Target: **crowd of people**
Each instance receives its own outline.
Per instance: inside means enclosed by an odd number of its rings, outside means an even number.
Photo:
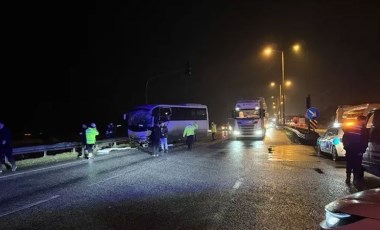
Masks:
[[[346,151],[346,178],[345,182],[350,185],[351,181],[351,175],[353,175],[353,183],[356,185],[361,183],[363,178],[364,172],[361,166],[363,152],[365,152],[368,144],[368,134],[365,125],[365,121],[366,117],[360,115],[357,119],[357,124],[352,126],[343,126],[344,134],[342,139],[344,147]],[[13,155],[13,149],[11,141],[11,135],[10,131],[3,122],[0,122],[0,159],[1,163],[0,168],[0,173],[2,173],[2,164],[9,170],[14,171],[17,169],[16,162]],[[168,153],[168,128],[166,122],[160,122],[155,124],[151,130],[150,140],[152,145],[152,154],[154,157]],[[88,127],[86,124],[82,124],[82,129],[80,133],[81,137],[82,150],[78,154],[78,158],[92,159],[94,156],[94,149],[99,131],[98,131],[95,123],[91,123]],[[195,121],[184,127],[183,136],[186,141],[188,151],[192,150],[194,142],[197,140],[196,136],[198,125]],[[105,135],[108,138],[115,138],[116,130],[113,123],[108,123]],[[211,136],[212,140],[216,140],[216,134],[217,130],[215,122],[211,122]]]
[[[2,164],[9,170],[16,171],[17,168],[15,159],[13,155],[13,148],[11,142],[11,135],[10,131],[3,122],[0,122],[0,160],[1,162],[0,173],[2,173]],[[78,152],[77,158],[81,158],[92,159],[94,156],[94,150],[99,132],[95,123],[91,123],[88,125],[83,123],[80,131],[81,141],[81,151]],[[159,122],[154,125],[151,131],[150,140],[152,144],[153,156],[159,156],[159,153],[163,154],[168,152],[168,135],[169,131],[166,122]],[[186,141],[187,149],[191,152],[194,142],[197,142],[197,134],[198,126],[197,122],[192,122],[186,126],[183,132],[183,136]],[[109,123],[105,132],[105,138],[112,138],[116,137],[116,129],[113,123]],[[213,121],[211,124],[212,140],[216,140],[216,125]]]

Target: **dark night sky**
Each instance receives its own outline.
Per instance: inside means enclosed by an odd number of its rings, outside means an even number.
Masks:
[[[145,102],[145,85],[148,78],[162,74],[160,79],[151,81],[149,88],[149,103],[200,103],[208,105],[210,118],[218,123],[226,121],[237,99],[265,96],[269,105],[271,95],[278,96],[278,90],[268,88],[269,81],[281,81],[281,59],[279,53],[267,60],[260,55],[263,47],[268,44],[275,44],[278,49],[285,50],[285,78],[294,82],[293,86],[287,90],[286,113],[305,113],[305,97],[310,93],[313,105],[321,110],[322,114],[330,112],[340,104],[355,104],[369,102],[380,102],[380,3],[376,1],[340,1],[159,1],[91,1],[86,4],[65,2],[45,4],[30,3],[22,6],[8,6],[13,15],[8,20],[9,35],[7,41],[9,52],[5,67],[8,71],[1,79],[9,79],[9,83],[2,82],[1,97],[6,99],[0,116],[16,130],[56,130],[68,132],[79,128],[82,122],[94,122],[103,125],[111,121],[120,121],[123,112],[134,106]],[[288,50],[294,42],[302,42],[302,54],[296,55]],[[188,80],[184,71],[174,72],[185,67],[187,61],[191,62],[193,75]]]

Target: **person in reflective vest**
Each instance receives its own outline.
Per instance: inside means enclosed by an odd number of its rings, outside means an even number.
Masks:
[[[213,122],[211,124],[212,140],[213,140],[217,139],[215,137],[217,130],[216,124]]]
[[[99,133],[96,127],[96,125],[95,123],[91,123],[90,128],[89,126],[86,130],[86,150],[87,148],[86,156],[84,156],[88,159],[89,157],[90,159],[93,158],[93,149],[96,142],[96,136],[100,134]]]
[[[186,141],[188,148],[188,150],[191,151],[192,149],[192,147],[194,140],[195,129],[192,123],[189,123],[185,128],[183,133],[183,137],[187,138],[186,139]]]

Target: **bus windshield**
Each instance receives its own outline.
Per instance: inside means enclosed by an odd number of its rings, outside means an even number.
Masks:
[[[133,110],[129,112],[128,125],[129,129],[133,131],[145,131],[150,127],[152,126],[153,117],[150,110]]]
[[[236,111],[236,117],[239,118],[260,118],[260,114],[259,110],[253,109],[251,110],[244,110]]]

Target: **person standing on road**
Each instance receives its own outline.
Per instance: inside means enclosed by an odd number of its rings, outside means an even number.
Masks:
[[[191,123],[189,123],[185,128],[183,133],[183,137],[186,137],[186,141],[188,148],[189,152],[190,151],[192,150],[192,146],[194,141],[194,136],[195,132],[194,125]]]
[[[87,151],[86,148],[87,141],[86,140],[86,129],[88,128],[86,124],[82,124],[82,128],[80,133],[79,133],[81,137],[81,152],[79,152],[77,157],[79,158],[83,156],[84,154],[85,156],[85,151]]]
[[[158,157],[158,153],[160,145],[160,136],[161,138],[160,132],[160,128],[157,122],[155,122],[151,133],[150,138],[152,145],[152,153],[154,157]]]
[[[160,136],[161,150],[165,152],[163,153],[168,153],[168,139],[167,141],[168,135],[168,129],[166,125],[164,124],[166,123],[161,122],[160,125]]]
[[[195,122],[193,123],[194,129],[194,142],[198,141],[197,140],[197,134],[198,126],[197,122]]]
[[[354,177],[353,180],[354,184],[357,184],[361,178],[362,172],[361,173],[362,168],[361,163],[362,157],[362,153],[366,150],[369,140],[365,141],[367,135],[364,134],[365,131],[362,129],[363,125],[363,117],[358,117],[358,123],[354,125],[343,125],[343,129],[344,133],[342,140],[344,147],[346,151],[346,178],[345,183],[350,185],[351,175],[352,172]]]
[[[2,173],[2,164],[3,164],[9,169],[13,171],[15,171],[17,168],[13,155],[13,148],[11,144],[11,135],[9,129],[5,126],[3,122],[0,122],[0,164],[0,173]],[[6,157],[8,161],[7,163],[6,161]]]
[[[86,148],[87,152],[85,157],[87,158],[85,159],[92,159],[93,157],[93,152],[94,146],[96,143],[96,136],[100,134],[99,133],[96,127],[96,125],[95,123],[91,123],[90,128],[89,126],[86,130]]]
[[[115,136],[116,131],[115,127],[113,123],[109,123],[107,126],[106,134],[106,138],[114,138]]]
[[[216,124],[213,122],[211,124],[212,140],[216,140],[216,137],[215,137],[217,130]]]

